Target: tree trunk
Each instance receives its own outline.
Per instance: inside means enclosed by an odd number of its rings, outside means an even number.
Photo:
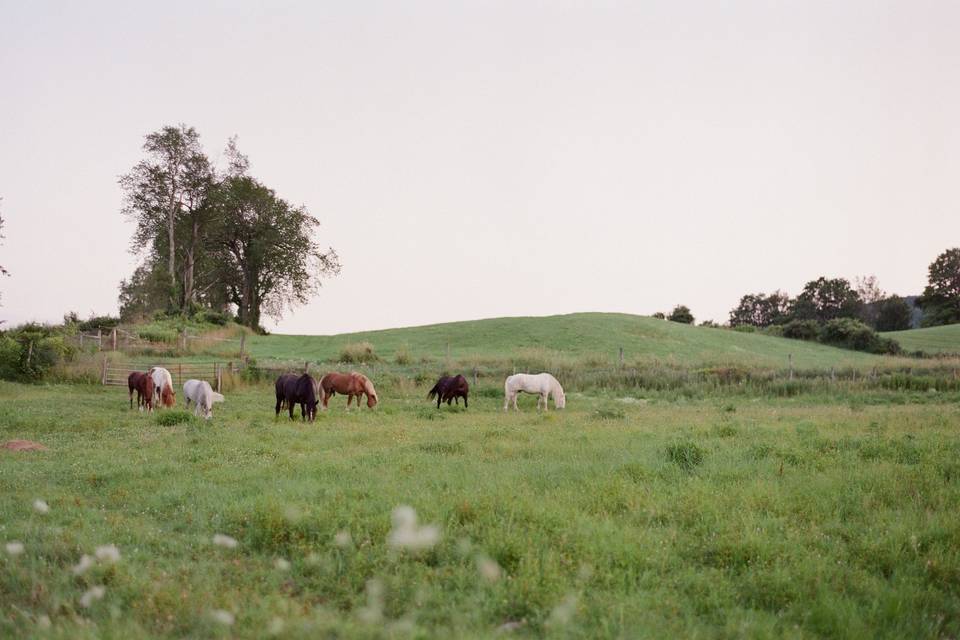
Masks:
[[[174,189],[171,189],[171,198],[170,207],[168,211],[167,220],[168,239],[169,243],[168,250],[168,267],[171,285],[171,306],[177,306],[176,293],[175,249],[175,216],[177,205],[174,195]]]
[[[199,239],[199,224],[195,219],[192,224],[190,245],[186,254],[186,264],[184,276],[184,303],[185,307],[191,307],[195,301],[194,275],[195,267],[195,254]]]

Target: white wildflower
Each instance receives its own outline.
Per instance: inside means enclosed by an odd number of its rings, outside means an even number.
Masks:
[[[5,548],[8,554],[12,556],[18,556],[24,552],[24,546],[22,542],[16,541],[13,541],[6,543]]]
[[[231,626],[235,623],[235,618],[233,614],[225,610],[219,609],[210,610],[210,618],[217,623],[227,626]]]
[[[40,499],[36,499],[33,503],[33,507],[35,511],[41,514],[45,514],[49,512],[49,505],[45,501]]]
[[[291,564],[288,560],[281,558],[276,558],[274,562],[274,567],[278,570],[283,571],[287,571],[291,568]]]
[[[88,590],[81,596],[80,603],[84,608],[89,608],[94,602],[103,598],[105,594],[105,587],[101,586],[94,586]]]
[[[74,566],[72,570],[75,575],[80,575],[84,573],[89,569],[95,564],[93,557],[86,554],[83,554],[78,564]]]
[[[477,564],[480,575],[486,580],[490,582],[496,582],[502,577],[502,570],[499,564],[494,560],[482,554],[477,556]]]
[[[417,516],[413,508],[408,506],[400,506],[394,509],[392,516],[394,526],[387,539],[388,545],[395,548],[406,549],[413,551],[418,551],[431,548],[439,542],[441,536],[439,527],[435,525],[417,526]]]
[[[238,544],[237,540],[229,536],[220,533],[214,535],[212,540],[214,545],[220,546],[231,549],[236,548]]]
[[[574,594],[568,594],[561,603],[554,607],[546,622],[547,626],[560,626],[568,624],[575,613],[578,602],[578,597]]]
[[[95,549],[95,557],[102,562],[113,563],[118,562],[121,557],[118,549],[114,544],[99,546]]]
[[[37,617],[37,626],[42,629],[49,629],[52,625],[51,621],[48,615],[44,614]]]
[[[367,599],[367,606],[361,607],[358,611],[358,616],[363,623],[374,624],[378,623],[383,619],[384,597],[384,587],[382,582],[375,578],[367,581],[366,585]]]
[[[340,530],[334,537],[334,542],[338,547],[345,548],[352,544],[352,537],[350,533],[345,530]]]

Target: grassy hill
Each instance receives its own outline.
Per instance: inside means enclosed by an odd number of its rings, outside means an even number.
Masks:
[[[392,359],[397,350],[406,350],[415,360],[422,357],[443,358],[449,353],[452,358],[463,359],[488,357],[509,358],[523,351],[532,349],[612,363],[616,362],[619,347],[624,347],[626,362],[658,360],[691,365],[716,364],[735,364],[786,368],[791,353],[795,368],[873,366],[886,360],[882,357],[793,340],[713,328],[697,327],[641,316],[611,313],[578,313],[559,316],[498,318],[326,336],[273,335],[252,337],[248,342],[250,354],[261,359],[335,361],[343,347],[349,343],[370,342],[381,359]]]
[[[960,353],[960,324],[954,324],[935,327],[883,333],[882,335],[896,340],[907,351],[922,351],[928,353],[949,353],[953,354]]]

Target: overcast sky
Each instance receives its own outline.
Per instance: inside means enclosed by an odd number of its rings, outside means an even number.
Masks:
[[[251,172],[292,203],[305,205],[321,222],[317,243],[337,248],[344,267],[315,300],[268,327],[285,333],[327,333],[499,316],[610,310],[648,314],[685,302],[699,319],[723,320],[742,294],[779,288],[795,294],[814,277],[875,274],[885,290],[911,295],[923,289],[928,264],[945,248],[960,245],[960,2],[916,2],[475,2],[63,3],[0,1],[0,212],[6,221],[0,261],[13,275],[0,281],[0,320],[59,320],[65,311],[116,313],[117,284],[136,267],[116,179],[142,158],[143,136],[164,125],[184,122],[197,128],[208,153],[216,159],[232,134],[251,161]]]

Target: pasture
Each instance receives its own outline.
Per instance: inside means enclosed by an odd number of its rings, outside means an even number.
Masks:
[[[895,340],[900,343],[904,350],[911,352],[920,351],[930,354],[960,354],[960,324],[933,327],[883,333],[882,335]]]
[[[658,637],[955,637],[960,634],[960,411],[957,393],[874,392],[693,399],[598,392],[590,396],[568,388],[566,411],[535,412],[535,397],[521,396],[521,413],[502,414],[502,390],[490,385],[471,394],[470,410],[434,406],[424,397],[430,385],[408,389],[384,387],[379,408],[345,413],[341,396],[311,424],[273,419],[273,387],[263,384],[237,388],[206,422],[177,410],[146,414],[129,411],[125,390],[81,385],[0,385],[0,441],[27,437],[49,446],[45,452],[0,452],[0,635],[75,638],[124,637]],[[391,512],[402,504],[416,509],[417,525],[435,525],[440,536],[416,549],[392,547]],[[110,543],[117,546],[120,560],[81,558]]]

